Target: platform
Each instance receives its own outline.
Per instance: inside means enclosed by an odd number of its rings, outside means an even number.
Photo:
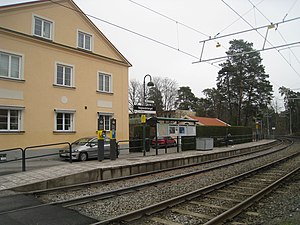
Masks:
[[[67,185],[85,182],[108,179],[151,171],[167,168],[196,163],[227,156],[249,151],[250,146],[252,151],[262,145],[269,145],[275,142],[275,140],[262,140],[260,141],[241,144],[225,147],[216,147],[211,150],[193,150],[176,152],[176,148],[168,149],[168,154],[164,153],[164,149],[159,149],[159,155],[155,155],[155,149],[151,149],[145,157],[140,153],[134,153],[120,154],[119,158],[115,160],[104,160],[100,162],[96,160],[92,160],[85,162],[76,162],[70,163],[66,161],[65,164],[22,172],[0,176],[0,191],[5,190],[28,191],[46,188],[50,188]]]

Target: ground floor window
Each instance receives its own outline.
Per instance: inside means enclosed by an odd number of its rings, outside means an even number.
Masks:
[[[74,131],[74,118],[75,112],[62,111],[56,110],[55,120],[56,125],[55,129],[57,130],[55,131]]]
[[[21,127],[21,119],[22,111],[17,109],[12,109],[0,108],[0,131],[20,131]]]
[[[104,113],[106,114],[102,113],[98,113],[98,116],[99,120],[103,120],[104,124],[104,130],[109,131],[110,129],[110,119],[112,118],[112,114],[108,114]]]

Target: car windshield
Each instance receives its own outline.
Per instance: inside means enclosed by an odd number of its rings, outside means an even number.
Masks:
[[[88,137],[84,138],[79,139],[72,144],[75,145],[80,145],[80,146],[84,145],[89,142],[92,138]]]

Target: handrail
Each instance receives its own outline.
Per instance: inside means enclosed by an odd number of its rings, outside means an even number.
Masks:
[[[23,152],[24,156],[23,154],[22,161],[22,171],[25,171],[26,169],[25,161],[26,157],[26,151],[29,149],[39,148],[43,147],[47,147],[61,145],[67,144],[69,147],[69,156],[70,154],[69,160],[71,164],[72,162],[72,148],[70,143],[68,142],[59,142],[61,143],[56,143],[41,145],[30,146],[25,148]],[[29,157],[32,158],[39,158],[37,157]]]
[[[46,147],[61,145],[66,145],[66,143],[69,147],[68,146],[70,157],[70,163],[72,163],[72,159],[71,155],[72,153],[71,144],[68,142],[62,142],[58,143],[54,143],[41,145],[30,146],[23,149],[24,148],[15,148],[0,150],[0,154],[3,154],[3,152],[9,152],[21,150],[21,156],[20,158],[12,159],[13,160],[0,161],[0,163],[6,163],[13,162],[21,160],[22,162],[22,171],[26,171],[26,159],[31,159],[45,157],[55,155],[57,155],[57,153],[53,153],[36,156],[26,157],[26,152],[28,149],[32,149]]]

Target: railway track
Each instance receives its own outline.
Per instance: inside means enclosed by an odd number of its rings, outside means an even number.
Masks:
[[[291,144],[289,143],[282,143],[269,151],[260,151],[253,155],[245,154],[243,158],[235,156],[230,157],[226,160],[222,159],[213,160],[208,162],[195,164],[196,165],[182,166],[176,169],[169,169],[141,174],[135,176],[123,177],[111,180],[94,182],[78,185],[73,185],[61,188],[57,188],[31,192],[26,194],[33,194],[37,197],[43,200],[43,196],[47,196],[47,201],[49,201],[49,196],[53,204],[69,205],[85,203],[88,201],[93,201],[96,199],[104,199],[140,190],[146,187],[156,185],[170,181],[197,175],[214,170],[239,163],[251,160],[281,151]],[[110,183],[114,183],[115,189],[111,190]],[[83,192],[83,190],[87,190],[87,192]],[[126,181],[125,185],[122,183]],[[235,161],[231,160],[235,158]],[[187,169],[184,171],[181,169]],[[108,188],[104,187],[108,186]]]
[[[157,224],[176,225],[187,224],[191,225],[195,224],[215,225],[220,224],[236,216],[242,212],[247,208],[268,194],[276,188],[282,183],[299,172],[300,168],[300,157],[298,152],[292,155],[273,162],[258,168],[225,180],[220,182],[200,189],[168,200],[118,217],[94,223],[93,225],[106,224],[120,224],[113,221],[123,221],[122,224]],[[291,160],[298,162],[296,166],[290,167]],[[137,218],[143,218],[138,221]],[[143,216],[147,216],[146,220]]]
[[[66,193],[74,193],[68,197],[62,200],[53,200],[49,203],[45,203],[32,205],[28,206],[22,206],[4,211],[0,212],[0,216],[11,213],[21,212],[27,210],[32,210],[50,205],[54,206],[62,206],[68,208],[76,209],[78,207],[85,208],[83,207],[89,204],[94,204],[98,202],[107,199],[115,198],[119,196],[128,194],[132,193],[141,192],[149,187],[157,186],[164,183],[169,182],[181,180],[185,178],[205,173],[206,172],[215,170],[251,160],[255,160],[255,158],[262,157],[263,154],[259,154],[252,157],[247,157],[247,159],[237,160],[233,162],[227,162],[221,163],[221,159],[214,163],[222,165],[214,166],[210,166],[204,169],[195,169],[191,172],[180,173],[176,175],[168,176],[165,178],[156,179],[155,181],[144,181],[140,184],[130,185],[128,187],[120,188],[108,191],[102,191],[99,193],[95,193],[94,194],[95,190],[86,192],[82,197],[78,197],[79,193],[83,189],[90,188],[93,186],[105,186],[112,182],[115,183],[123,179],[120,178],[108,181],[94,182],[82,185],[75,185],[64,187]],[[132,215],[129,212],[122,215],[124,217],[104,218],[99,222],[94,224],[107,224],[116,221],[126,219],[127,217],[131,219],[142,215],[149,214],[149,212],[145,212],[141,211],[140,213],[135,210]],[[54,196],[59,195],[62,189],[54,188],[56,189],[47,190],[36,192],[31,192],[30,195],[34,194],[37,198],[42,199],[41,195],[42,196],[46,196],[50,195]],[[270,152],[279,152],[284,149],[289,145],[281,143],[283,144],[279,147],[278,146],[274,149],[263,153],[266,155],[273,154]],[[132,177],[129,179],[139,179],[143,176],[148,176],[152,173],[148,173],[143,175],[138,175],[138,177]],[[157,175],[160,177],[159,173],[162,173],[157,171]],[[193,165],[194,168],[200,165]],[[151,208],[150,213],[154,212]],[[154,211],[161,210],[159,209],[155,209]],[[130,178],[122,178],[127,180]],[[136,184],[136,180],[132,182]],[[179,170],[183,168],[177,168]],[[25,194],[29,196],[29,193]],[[95,218],[98,220],[100,218]],[[166,171],[162,171],[165,173]],[[93,194],[89,193],[93,192]]]

